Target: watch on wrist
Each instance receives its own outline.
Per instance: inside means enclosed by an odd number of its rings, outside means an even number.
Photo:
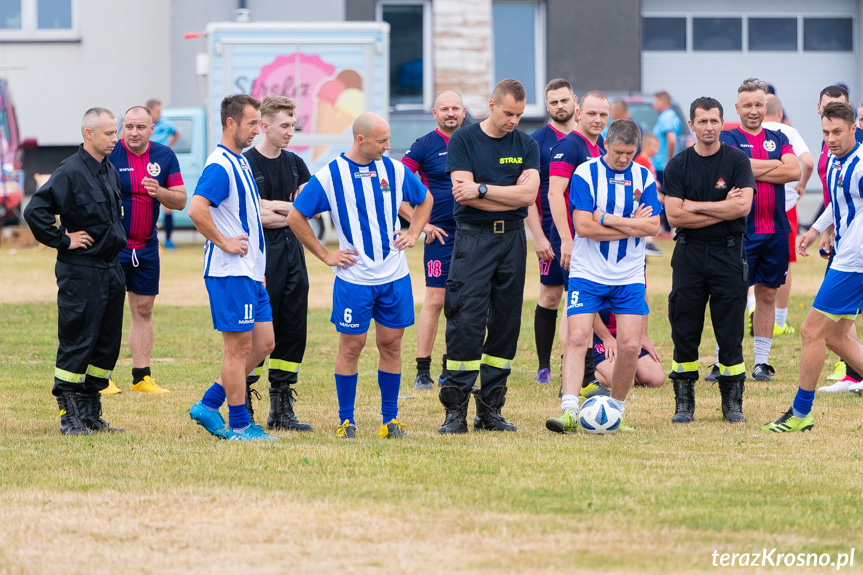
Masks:
[[[485,196],[488,190],[487,186],[484,184],[479,184],[478,189],[479,199],[483,199]]]

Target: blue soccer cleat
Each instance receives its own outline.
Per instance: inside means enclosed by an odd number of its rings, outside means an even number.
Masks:
[[[211,434],[221,439],[229,439],[232,434],[227,428],[223,419],[219,411],[213,411],[207,408],[199,401],[193,405],[189,412],[190,418],[203,427]]]

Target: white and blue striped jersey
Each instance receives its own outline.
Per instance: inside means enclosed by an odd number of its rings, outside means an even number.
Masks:
[[[329,210],[339,239],[339,250],[355,250],[358,254],[356,264],[346,269],[334,266],[333,271],[344,281],[361,285],[378,285],[397,280],[409,274],[405,253],[393,247],[395,232],[401,229],[397,211],[403,200],[417,205],[425,200],[427,189],[399,162],[393,162],[389,157],[364,165],[358,165],[343,154],[315,174],[295,199],[293,207],[308,218]]]
[[[832,153],[828,156],[826,178],[831,202],[814,226],[817,231],[821,232],[832,224],[836,227],[833,249],[834,255],[830,268],[844,272],[863,273],[863,188],[863,148],[857,143],[853,150],[843,157],[836,157]]]
[[[227,238],[244,235],[248,237],[248,251],[246,255],[228,254],[207,240],[204,250],[204,277],[245,276],[257,281],[264,281],[266,266],[265,244],[260,216],[259,198],[252,172],[245,158],[232,152],[220,144],[208,157],[202,174],[193,193],[206,198],[214,204],[209,209],[214,223],[221,234]]]
[[[607,166],[601,156],[578,166],[572,177],[570,191],[571,210],[586,211],[592,213],[599,209],[618,216],[628,217],[642,204],[653,207],[653,215],[658,215],[663,209],[657,198],[655,181],[648,169],[634,162],[624,171],[618,172]],[[610,241],[599,241],[579,237],[575,234],[569,272],[570,276],[589,280],[604,285],[624,285],[644,282],[645,238],[632,238]]]

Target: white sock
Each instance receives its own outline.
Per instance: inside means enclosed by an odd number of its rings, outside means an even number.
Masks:
[[[772,338],[756,337],[754,339],[754,344],[755,364],[767,364],[768,362],[770,352],[772,345]]]
[[[785,326],[787,319],[788,312],[788,308],[775,308],[775,324],[780,328]]]
[[[717,344],[715,349],[716,359],[715,364],[718,365],[719,363],[719,352],[720,350],[718,344]]]
[[[564,394],[561,401],[561,413],[565,412],[570,409],[577,413],[579,405],[579,395]]]
[[[754,294],[748,294],[747,299],[747,312],[750,311],[756,307],[756,299]]]
[[[618,408],[621,413],[622,416],[625,410],[625,400],[617,400],[613,398],[610,398],[610,403]]]

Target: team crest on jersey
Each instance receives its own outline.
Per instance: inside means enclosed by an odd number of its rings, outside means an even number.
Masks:
[[[724,179],[721,178],[716,182],[715,187],[717,189],[724,189],[728,186],[727,185],[724,180]]]
[[[386,193],[390,193],[391,189],[386,179],[382,179],[380,183],[381,189],[382,192]]]
[[[639,189],[635,189],[633,193],[633,199],[635,202],[639,202],[642,196],[642,191]]]
[[[154,178],[158,176],[161,172],[161,168],[159,164],[155,163],[148,163],[146,168],[148,173]]]
[[[840,175],[838,179],[837,184],[840,187],[844,186],[843,185],[843,175]]]
[[[776,143],[770,140],[765,140],[763,144],[763,148],[768,152],[774,152],[776,148]]]

